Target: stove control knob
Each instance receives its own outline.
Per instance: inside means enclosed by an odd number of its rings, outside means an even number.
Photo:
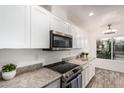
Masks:
[[[71,75],[67,74],[66,73],[65,78],[69,78],[69,76]]]
[[[70,75],[73,75],[74,74],[72,70],[70,73]]]
[[[79,69],[75,69],[74,68],[73,73],[76,73],[78,70]]]

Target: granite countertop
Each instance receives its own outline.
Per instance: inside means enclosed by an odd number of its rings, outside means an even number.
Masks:
[[[7,81],[1,79],[0,82],[0,87],[3,88],[40,88],[45,86],[58,79],[61,77],[61,74],[58,73],[51,70],[47,68],[43,68],[29,72],[24,73],[16,76],[16,77],[11,80]]]
[[[81,66],[86,64],[90,62],[92,62],[92,60],[96,59],[92,57],[87,60],[83,60],[80,58],[76,58],[69,61],[69,62],[74,64],[81,65]]]

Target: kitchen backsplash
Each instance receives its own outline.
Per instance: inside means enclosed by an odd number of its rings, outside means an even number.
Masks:
[[[39,63],[43,63],[43,65],[52,64],[50,63],[58,62],[62,60],[62,58],[74,56],[82,52],[82,49],[75,49],[68,51],[43,51],[40,49],[1,49],[0,52],[0,69],[2,65],[3,66],[4,64],[11,63],[17,64],[18,67],[22,67],[25,66]]]

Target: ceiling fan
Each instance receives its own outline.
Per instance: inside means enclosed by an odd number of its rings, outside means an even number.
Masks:
[[[102,32],[105,34],[114,34],[119,30],[115,29],[112,29],[111,26],[113,25],[109,24],[107,25],[108,27],[109,28],[105,31]]]

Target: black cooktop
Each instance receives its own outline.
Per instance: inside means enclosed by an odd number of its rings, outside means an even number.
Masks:
[[[66,62],[62,61],[63,62],[60,62],[52,64],[45,66],[46,67],[53,70],[58,72],[62,74],[63,74],[72,69],[78,66],[78,65]]]

